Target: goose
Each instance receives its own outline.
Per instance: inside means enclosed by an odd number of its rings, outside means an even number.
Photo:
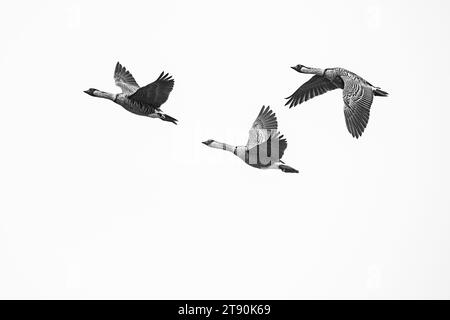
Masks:
[[[297,89],[292,95],[286,98],[288,100],[285,105],[289,105],[289,109],[312,98],[338,88],[343,89],[344,111],[345,119],[347,128],[353,137],[358,138],[362,135],[368,123],[373,96],[387,97],[388,93],[374,86],[364,79],[352,72],[342,68],[329,68],[323,69],[307,67],[299,64],[291,68],[300,73],[310,74],[314,74],[314,76]]]
[[[297,173],[299,171],[285,164],[281,159],[287,147],[287,140],[277,130],[278,125],[276,116],[269,106],[263,106],[260,111],[249,132],[248,143],[244,146],[235,146],[220,142],[211,139],[201,142],[209,147],[224,150],[231,152],[250,166],[261,169],[279,169],[284,172],[293,173]]]
[[[166,73],[162,72],[158,78],[153,82],[143,87],[139,86],[130,72],[117,61],[114,73],[115,84],[122,89],[122,93],[115,94],[91,88],[83,92],[91,96],[108,99],[120,105],[128,111],[138,115],[156,118],[176,124],[178,120],[162,112],[160,106],[166,102],[171,91],[174,85],[174,80]]]

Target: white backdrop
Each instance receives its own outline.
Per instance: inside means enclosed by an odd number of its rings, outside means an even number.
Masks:
[[[0,178],[0,298],[269,298],[450,298],[449,115],[448,97],[450,8],[449,1],[297,1],[115,1],[17,1],[4,4],[0,14],[1,51]],[[345,127],[341,92],[336,90],[292,109],[284,107],[285,98],[310,78],[289,68],[297,64],[323,68],[339,66],[350,69],[391,94],[388,98],[375,98],[368,127],[360,140],[353,139]],[[229,153],[208,148],[200,142],[210,138],[234,144],[246,144],[248,130],[263,104],[271,106],[278,116],[280,130],[290,143],[283,160],[300,171],[298,175],[252,169]],[[153,81],[163,69],[175,77],[175,87],[163,110],[180,121],[178,125],[133,115],[111,102],[90,97],[81,91],[91,87],[118,93],[111,76],[117,60],[129,69],[141,86]]]

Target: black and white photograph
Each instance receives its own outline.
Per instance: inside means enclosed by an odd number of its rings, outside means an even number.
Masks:
[[[4,2],[0,11],[0,80],[2,91],[0,122],[0,300],[253,300],[449,300],[450,294],[450,106],[447,93],[450,73],[450,2],[441,0],[250,1],[164,0],[137,1],[27,0]],[[189,314],[214,319],[217,308],[180,302],[175,311],[189,319]],[[275,314],[275,305],[261,304],[258,312]]]

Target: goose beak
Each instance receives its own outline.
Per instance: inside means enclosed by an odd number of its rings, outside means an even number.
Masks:
[[[89,91],[87,90],[82,91],[87,94],[89,94]]]
[[[202,144],[208,145],[208,141],[203,141]]]
[[[295,70],[296,70],[296,66],[292,66],[291,68]]]

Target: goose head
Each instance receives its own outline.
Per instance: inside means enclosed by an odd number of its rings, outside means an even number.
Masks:
[[[301,72],[301,69],[305,67],[304,65],[298,64],[298,65],[291,67],[293,69],[297,71],[297,72]]]
[[[203,141],[202,143],[208,146],[209,146],[214,142],[216,141],[212,139],[208,139],[210,140]]]
[[[94,93],[94,92],[99,90],[92,88],[89,89],[84,91],[86,94],[93,96],[95,96]]]

